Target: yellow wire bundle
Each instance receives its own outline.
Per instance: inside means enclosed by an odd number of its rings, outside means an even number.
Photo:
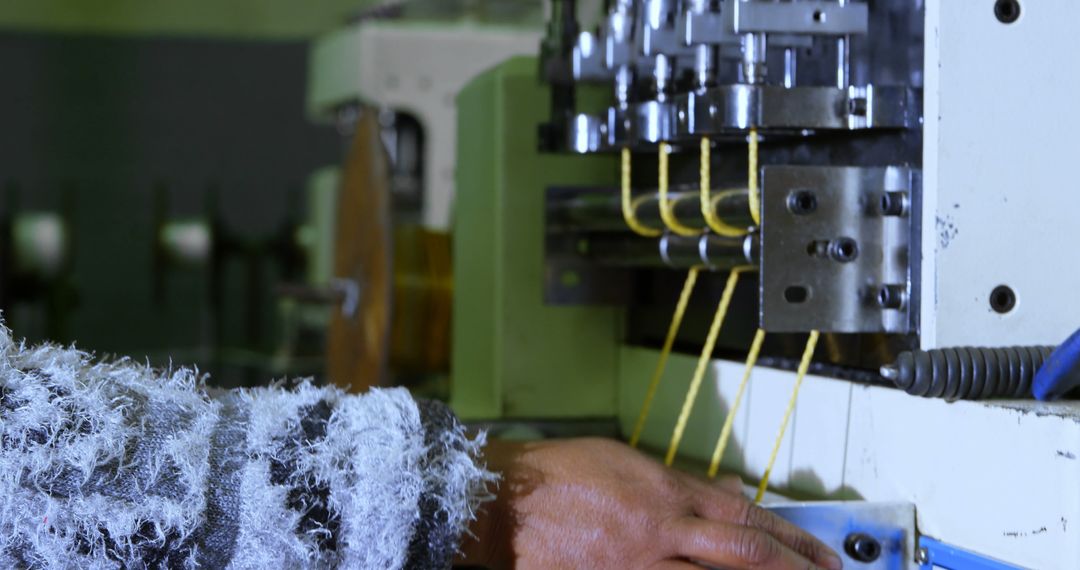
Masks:
[[[698,394],[741,273],[754,268],[740,267],[731,271],[715,314],[671,437],[664,462],[669,466],[674,462]],[[693,267],[687,275],[661,351],[630,439],[630,445],[636,447],[639,442],[676,336],[687,307],[700,267]],[[759,503],[764,496],[790,421],[796,407],[798,396],[820,337],[819,330],[810,333],[797,371],[794,387],[754,501]],[[716,476],[732,433],[734,421],[744,396],[766,335],[764,330],[758,328],[748,353],[742,379],[724,423],[709,465],[708,476],[712,478]],[[711,142],[706,136],[701,139],[700,198],[702,214],[710,230],[725,237],[738,237],[747,234],[745,230],[728,225],[716,215],[714,199],[711,194]],[[675,217],[672,205],[668,200],[668,156],[671,146],[661,142],[659,150],[659,200],[661,218],[672,232],[685,236],[699,235],[698,231],[683,225]],[[755,224],[761,224],[761,202],[758,167],[758,136],[756,128],[751,128],[748,137],[748,197],[750,213]],[[630,192],[630,151],[625,147],[622,152],[622,209],[627,225],[639,235],[654,237],[660,235],[660,231],[640,224],[635,217]]]
[[[732,269],[728,279],[700,356],[679,416],[677,420],[665,459],[665,465],[671,466],[675,457],[708,365],[722,324],[725,318],[736,286],[741,273],[750,269],[746,267]]]
[[[689,271],[681,292],[658,360],[649,384],[644,401],[629,441],[630,447],[636,447],[639,442],[656,393],[680,325],[686,310],[687,305],[698,276],[699,268],[695,267]]]
[[[735,418],[739,408],[761,349],[766,334],[763,329],[758,329],[754,338],[747,357],[743,376],[732,404],[729,410],[712,456],[708,472],[708,478],[715,478],[718,473],[724,452],[731,435]]]
[[[778,435],[756,494],[755,502],[760,502],[763,498],[768,486],[769,479],[785,435],[788,424],[794,412],[802,382],[806,375],[820,335],[819,331],[811,331],[797,371],[795,382],[789,403],[782,420]]]
[[[701,141],[700,178],[700,200],[702,214],[710,230],[718,235],[728,237],[741,237],[748,233],[745,228],[739,228],[725,223],[716,213],[716,203],[721,199],[722,195],[718,195],[714,200],[711,194],[711,140],[707,137],[703,137]]]
[[[684,225],[678,221],[674,213],[673,204],[668,200],[669,184],[669,161],[670,145],[666,143],[660,143],[659,147],[658,162],[659,175],[658,176],[659,206],[661,217],[666,227],[678,235],[688,237],[699,235],[701,231]]]
[[[631,152],[629,148],[623,148],[621,152],[621,207],[623,217],[628,227],[635,233],[644,237],[659,237],[662,233],[660,230],[648,227],[642,224],[636,217],[632,197],[631,160]]]
[[[761,199],[759,186],[758,159],[758,134],[756,128],[751,128],[749,132],[748,143],[748,196],[752,220],[757,225],[761,225]]]

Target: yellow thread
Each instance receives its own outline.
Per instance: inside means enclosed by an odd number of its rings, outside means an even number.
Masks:
[[[807,372],[820,335],[817,330],[811,332],[798,368],[795,383],[789,403],[784,415],[776,441],[765,471],[757,491],[755,502],[760,503],[767,489],[769,479],[783,441],[789,420],[793,414],[802,382]]]
[[[662,233],[660,230],[648,227],[642,224],[636,217],[631,192],[632,181],[631,180],[631,152],[629,148],[623,148],[621,155],[621,204],[623,217],[628,227],[635,233],[644,237],[659,237]]]
[[[675,339],[686,309],[699,272],[700,267],[694,267],[689,270],[681,292],[657,363],[650,381],[644,401],[629,441],[630,447],[636,447],[643,432],[646,421]]]
[[[720,329],[729,307],[740,274],[751,268],[742,267],[732,269],[713,320],[695,371],[693,376],[679,416],[674,429],[665,460],[665,465],[671,466],[675,457],[686,427],[691,411],[713,351]]]
[[[701,231],[681,224],[675,216],[672,204],[668,199],[669,177],[668,155],[670,151],[670,145],[666,143],[660,143],[658,156],[659,162],[659,174],[658,178],[659,194],[659,205],[661,217],[666,227],[676,234],[688,237],[699,235]]]
[[[711,198],[712,204],[712,210],[715,216],[716,209],[718,208],[721,201],[730,196],[744,195],[748,192],[741,190],[732,189],[728,190],[724,190],[719,192]],[[748,229],[739,228],[735,226],[729,226],[739,231],[744,235],[749,233]]]
[[[723,455],[732,432],[735,417],[740,406],[753,369],[756,364],[766,333],[763,329],[758,329],[754,338],[747,357],[743,376],[725,421],[711,460],[708,472],[708,478],[715,478],[719,470]]]
[[[748,173],[749,205],[752,219],[756,225],[761,225],[761,203],[759,189],[758,156],[758,134],[755,128],[751,128],[749,132],[748,143]]]
[[[700,182],[700,197],[702,214],[709,228],[718,235],[728,237],[741,237],[748,233],[745,228],[740,228],[727,224],[717,215],[715,209],[720,197],[718,196],[715,200],[711,198],[711,143],[709,137],[703,137],[701,141]]]

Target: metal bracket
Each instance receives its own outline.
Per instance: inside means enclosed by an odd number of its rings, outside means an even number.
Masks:
[[[577,41],[572,51],[571,60],[573,77],[580,81],[585,80],[601,80],[606,79],[612,75],[609,69],[604,65],[605,51],[605,44],[592,33],[586,31],[580,33]]]
[[[906,334],[912,330],[917,295],[910,257],[916,209],[910,205],[919,192],[917,171],[904,167],[837,167],[773,166],[764,168],[760,305],[762,327],[769,332],[804,332],[812,330],[840,333],[863,333],[880,332]]]
[[[873,569],[964,570],[1020,570],[1020,567],[964,550],[925,536],[918,536],[915,525],[915,505],[908,503],[880,503],[853,501],[824,502],[780,503],[763,505],[764,507],[813,535],[841,555],[845,568]]]
[[[759,33],[777,33],[823,35],[831,35],[866,34],[868,27],[868,4],[854,2],[843,4],[833,1],[810,1],[783,3],[731,1],[726,3],[728,17],[725,23],[726,31],[732,34]]]
[[[857,88],[841,89],[830,87],[785,87],[737,84],[721,86],[698,93],[689,93],[675,98],[676,116],[681,119],[674,129],[674,136],[698,137],[702,135],[749,128],[851,130],[878,128],[911,128],[917,125],[921,112],[918,102],[919,94],[912,88],[869,85]]]
[[[577,115],[569,119],[566,144],[570,150],[580,153],[604,152],[627,146],[653,145],[660,141],[696,143],[703,136],[744,140],[748,128],[755,127],[767,134],[797,134],[820,131],[915,128],[921,120],[920,93],[914,88],[872,85],[843,89],[822,86],[785,88],[777,86],[732,84],[677,96],[669,101],[644,101],[631,105],[628,110],[611,107],[605,115]]]
[[[914,554],[916,536],[915,523],[915,506],[909,503],[874,503],[854,501],[838,502],[815,502],[763,505],[769,510],[806,530],[842,556],[844,568],[875,569],[915,569]]]
[[[732,58],[737,59],[741,50],[740,37],[730,32],[725,24],[725,16],[718,12],[702,12],[686,11],[681,14],[677,25],[684,44],[689,46],[702,44],[713,45],[719,45],[736,48]],[[771,34],[768,43],[774,47],[809,48],[813,47],[813,36],[800,34]]]

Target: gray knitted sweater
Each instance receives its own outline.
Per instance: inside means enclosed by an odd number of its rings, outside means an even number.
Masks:
[[[477,460],[482,438],[472,440],[442,404],[413,400],[405,390],[374,390],[361,397],[304,383],[292,390],[273,388],[207,393],[196,373],[185,369],[163,372],[128,361],[96,364],[86,353],[49,346],[30,348],[12,341],[9,331],[0,326],[0,568],[374,568],[448,568],[462,536],[494,478]]]

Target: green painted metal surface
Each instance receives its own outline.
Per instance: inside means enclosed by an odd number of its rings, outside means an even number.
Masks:
[[[0,4],[0,30],[89,34],[175,36],[205,36],[273,40],[292,40],[309,38],[341,27],[364,11],[390,3],[389,0],[320,0],[316,2],[288,0],[4,0]],[[525,23],[537,27],[543,24],[541,3],[533,0],[412,0],[404,5],[405,18],[426,20]]]
[[[618,168],[613,157],[551,156],[537,152],[537,125],[545,119],[549,108],[549,93],[539,84],[536,58],[514,58],[475,79],[458,97],[459,133],[454,234],[454,269],[455,277],[451,406],[465,419],[500,419],[614,417],[616,412],[616,382],[621,334],[621,310],[608,307],[546,306],[543,301],[544,194],[547,187],[563,185],[614,185]]]
[[[653,402],[641,441],[642,448],[663,455],[670,441],[675,424],[699,358],[693,355],[673,353],[669,358]],[[679,458],[707,462],[711,457],[727,408],[715,390],[709,389],[717,381],[715,367],[709,367],[679,448]],[[622,434],[630,434],[640,412],[650,379],[660,354],[658,349],[625,346],[620,349],[620,372],[618,384],[618,418]],[[728,469],[737,469],[740,465],[730,463],[725,465]],[[725,459],[737,457],[738,453],[725,454]]]
[[[290,0],[5,0],[0,3],[0,29],[27,31],[43,31],[68,33],[208,36],[259,39],[296,39],[307,38],[343,25],[349,17],[366,7],[376,4],[376,0],[322,0],[318,2],[301,2]]]

